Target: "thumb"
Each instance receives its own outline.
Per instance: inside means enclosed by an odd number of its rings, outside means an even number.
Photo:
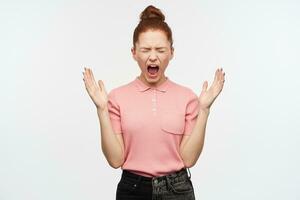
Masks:
[[[203,84],[202,88],[202,92],[206,91],[208,86],[208,82],[206,80]]]
[[[106,91],[104,85],[103,81],[102,80],[98,80],[98,84],[99,84],[101,90]]]

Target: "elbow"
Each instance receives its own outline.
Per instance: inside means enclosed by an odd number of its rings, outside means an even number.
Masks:
[[[118,169],[121,165],[114,164],[110,164],[111,167],[115,169]]]
[[[192,156],[186,157],[184,157],[181,153],[181,157],[185,168],[190,168],[194,166],[195,164],[194,160],[190,157]]]
[[[112,168],[117,169],[121,166],[119,163],[111,162],[109,162],[109,164]]]
[[[109,164],[112,168],[116,169],[120,168],[123,164],[123,161],[110,161]]]
[[[104,150],[103,152],[104,154],[107,162],[109,165],[111,167],[115,169],[119,168],[123,165],[124,161],[124,157],[122,153],[122,156],[116,156],[109,154],[107,154]]]
[[[183,159],[183,161],[185,168],[189,168],[193,167],[196,163],[197,160],[194,159],[190,157],[189,158]]]
[[[186,168],[190,168],[194,166],[196,164],[193,162],[184,162],[185,169]]]

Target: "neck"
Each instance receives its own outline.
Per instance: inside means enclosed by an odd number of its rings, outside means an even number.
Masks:
[[[164,83],[164,82],[169,78],[164,75],[162,75],[158,81],[155,81],[151,82],[147,81],[147,80],[141,73],[140,76],[138,78],[144,83],[150,87],[157,87]]]

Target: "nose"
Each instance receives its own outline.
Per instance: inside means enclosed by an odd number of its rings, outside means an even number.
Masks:
[[[151,61],[155,61],[157,58],[157,56],[155,52],[153,51],[152,51],[149,56],[149,60]]]

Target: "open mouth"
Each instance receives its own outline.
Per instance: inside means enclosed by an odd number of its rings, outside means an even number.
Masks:
[[[148,65],[147,68],[148,73],[153,76],[157,74],[159,70],[159,66],[157,65]]]

